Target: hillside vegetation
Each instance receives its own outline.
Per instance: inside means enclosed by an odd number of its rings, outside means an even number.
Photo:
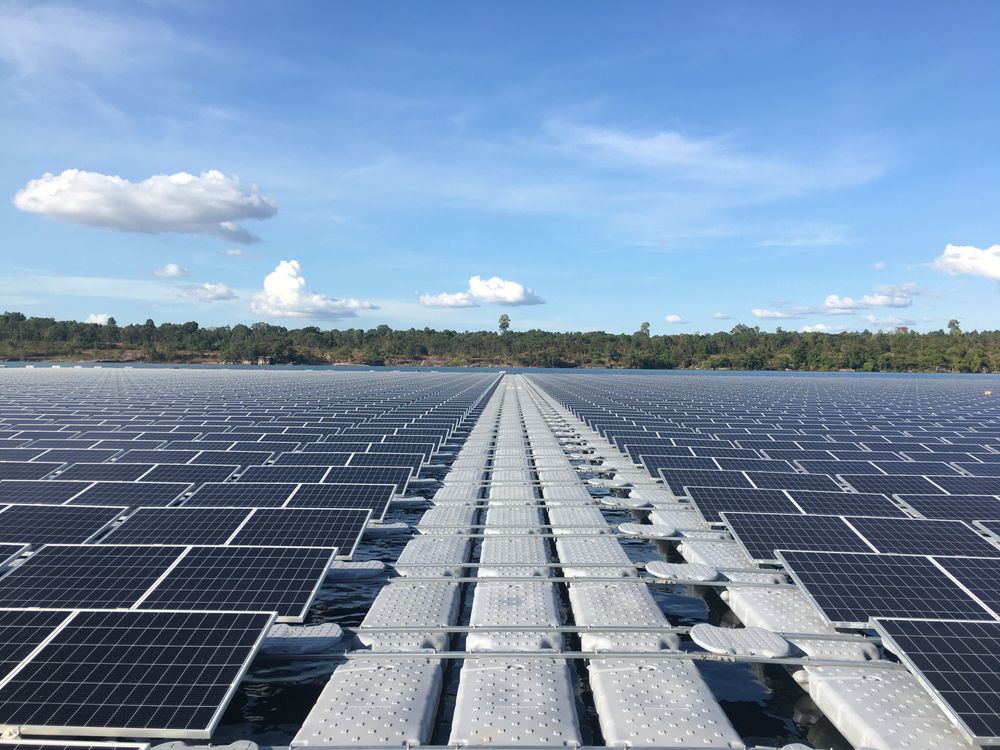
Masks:
[[[0,358],[8,360],[43,359],[167,362],[396,364],[472,366],[615,367],[661,369],[820,370],[993,372],[1000,370],[1000,331],[963,332],[954,320],[948,331],[883,333],[870,331],[839,333],[764,332],[755,327],[736,325],[731,331],[702,334],[649,335],[646,323],[636,333],[512,331],[395,330],[383,325],[373,329],[324,330],[314,326],[293,329],[267,324],[202,327],[197,322],[119,325],[112,319],[103,325],[25,316],[14,311],[0,315]]]

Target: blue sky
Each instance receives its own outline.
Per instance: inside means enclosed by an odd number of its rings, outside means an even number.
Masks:
[[[998,3],[722,3],[503,2],[149,2],[57,4],[0,1],[0,193],[0,308],[61,318],[196,321],[206,325],[263,320],[291,326],[492,328],[503,311],[518,329],[633,331],[648,320],[654,333],[728,329],[739,322],[771,329],[941,328],[954,316],[968,329],[1000,327],[1000,60],[995,53]]]

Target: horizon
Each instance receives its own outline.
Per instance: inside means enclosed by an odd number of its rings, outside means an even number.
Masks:
[[[267,3],[0,3],[0,102],[6,137],[0,142],[3,309],[62,320],[131,323],[194,320],[204,327],[264,322],[289,328],[495,330],[500,313],[510,314],[513,330],[631,333],[648,320],[653,335],[712,334],[741,324],[769,331],[943,330],[953,318],[966,330],[996,330],[1000,285],[1000,195],[994,154],[1000,153],[1000,101],[988,95],[1000,77],[1000,63],[989,53],[1000,7],[991,3],[813,7],[741,2],[707,10],[648,2],[528,5]]]

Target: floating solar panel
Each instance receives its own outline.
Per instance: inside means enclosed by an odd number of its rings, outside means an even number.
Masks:
[[[834,491],[843,489],[830,477],[823,474],[805,474],[774,472],[747,472],[746,476],[752,481],[755,487],[763,489],[772,489]]]
[[[1000,521],[1000,498],[990,495],[898,495],[899,499],[927,519],[952,519],[966,521]]]
[[[723,521],[720,514],[726,511],[744,511],[766,513],[799,513],[799,509],[782,490],[764,490],[728,487],[704,487],[692,486],[687,488],[693,504],[708,523],[719,523]]]
[[[204,450],[191,460],[190,464],[237,464],[242,467],[249,466],[262,465],[272,457],[273,453],[269,451],[231,450],[224,451],[214,450]]]
[[[260,483],[316,483],[321,482],[330,470],[330,466],[317,466],[313,465],[305,466],[275,466],[258,466],[248,467],[238,478],[237,483],[251,482]]]
[[[279,454],[275,459],[274,465],[279,466],[346,466],[353,455],[348,452],[324,452],[314,451],[312,452],[288,452]]]
[[[825,474],[829,475],[844,474],[866,474],[882,476],[887,474],[869,461],[845,461],[829,459],[830,460],[799,460],[795,462],[804,471],[811,474]]]
[[[960,521],[886,518],[847,518],[847,522],[854,528],[880,552],[907,554],[1000,556],[1000,548],[989,542],[969,526]]]
[[[67,619],[66,612],[18,611],[0,609],[0,679],[4,678]],[[0,713],[0,724],[5,724],[4,717]]]
[[[172,464],[186,464],[198,455],[199,451],[193,450],[143,450],[127,450],[119,457],[118,461],[124,463]]]
[[[29,545],[25,544],[0,544],[0,566],[3,566],[10,562],[21,555],[29,549]]]
[[[121,451],[115,450],[89,449],[50,449],[32,460],[36,462],[70,463],[83,462],[103,462],[109,460]]]
[[[866,628],[873,617],[894,617],[972,620],[993,620],[993,615],[964,588],[956,583],[927,557],[915,555],[861,554],[857,553],[779,551],[778,558],[788,572],[826,618],[837,627]]]
[[[336,549],[310,548],[236,547],[193,547],[140,604],[141,609],[207,609],[249,611],[277,611],[279,621],[302,622],[319,586],[325,578]]]
[[[61,467],[63,463],[24,462],[8,461],[0,461],[0,480],[9,479],[18,479],[25,480],[40,479],[50,474]]]
[[[362,467],[348,466],[346,467],[331,467],[323,479],[323,483],[350,484],[391,484],[395,486],[397,494],[402,495],[406,490],[410,477],[410,467]]]
[[[129,482],[137,480],[155,468],[153,464],[140,464],[120,462],[116,463],[78,463],[70,465],[58,475],[58,480],[109,481],[122,481]]]
[[[986,477],[942,476],[937,475],[926,477],[929,481],[949,494],[979,494],[1000,495],[1000,477]],[[910,492],[909,494],[921,494],[918,492]]]
[[[125,521],[110,532],[102,541],[109,544],[209,545],[224,545],[236,533],[252,511],[245,508],[202,508],[185,506],[173,508],[140,508],[130,515]]]
[[[371,511],[367,509],[303,508],[260,508],[252,511],[249,519],[230,540],[230,544],[300,547],[336,547],[341,558],[351,558],[371,516]]]
[[[715,459],[707,457],[655,455],[644,453],[639,455],[638,462],[644,466],[651,475],[655,475],[660,469],[680,469],[714,471],[722,470],[720,466]]]
[[[91,484],[85,490],[68,501],[69,505],[126,505],[133,508],[141,506],[163,506],[170,505],[191,488],[191,483],[149,482],[131,482],[99,481]]]
[[[946,713],[975,745],[1000,745],[1000,686],[996,680],[1000,670],[1000,623],[960,622],[939,622],[927,620],[899,620],[878,618],[874,623],[886,649],[897,655],[944,709]]]
[[[934,461],[878,461],[874,464],[887,474],[895,476],[904,475],[915,475],[919,476],[960,474],[958,470],[947,463]]]
[[[141,482],[160,482],[175,483],[182,482],[198,484],[209,481],[216,482],[224,481],[235,473],[239,469],[239,465],[191,465],[158,465],[140,478]]]
[[[717,487],[740,487],[750,489],[754,487],[745,474],[741,472],[708,471],[692,469],[662,469],[658,472],[668,489],[676,496],[683,496],[687,494],[685,488],[690,486]]]
[[[411,476],[417,474],[424,462],[422,454],[404,453],[357,453],[352,455],[348,463],[349,466],[374,467],[393,467],[408,466],[411,470]]]
[[[722,516],[733,535],[752,559],[759,562],[777,562],[776,550],[842,551],[847,552],[872,552],[872,548],[838,516],[758,513],[723,512]]]
[[[0,686],[0,724],[34,735],[77,735],[208,738],[272,623],[274,614],[253,612],[131,612],[0,613],[0,628],[11,617],[15,630],[37,633],[32,645],[36,647],[47,631],[52,638]],[[30,617],[51,619],[34,629],[25,624]]]
[[[794,489],[785,491],[806,514],[891,517],[907,517],[907,513],[888,497],[881,494],[801,490]]]
[[[280,507],[289,499],[299,486],[298,483],[236,482],[234,483],[205,483],[184,503],[185,507],[206,506]]]
[[[745,458],[727,458],[723,457],[716,460],[723,470],[754,472],[790,472],[794,471],[793,467],[786,461],[780,460]]]
[[[36,448],[0,448],[0,461],[27,462],[41,455],[46,452],[44,449]]]
[[[354,508],[371,510],[373,519],[382,520],[396,490],[396,486],[391,484],[323,483],[325,484],[302,484],[287,502],[285,507],[308,508]]]
[[[0,509],[0,543],[40,545],[54,543],[82,543],[90,541],[107,528],[114,520],[122,515],[126,508],[120,507],[49,505],[11,505]]]
[[[133,606],[183,552],[183,548],[173,547],[94,545],[47,545],[36,552],[25,562],[0,579],[0,599],[7,607],[72,608],[127,608]]]
[[[0,485],[0,503],[40,503],[59,504],[66,501],[82,492],[93,484],[88,481],[30,480],[1,480]]]
[[[881,476],[859,475],[839,475],[839,478],[856,491],[863,493],[872,493],[889,495],[904,494],[921,494],[944,493],[943,489],[924,477],[916,476]]]

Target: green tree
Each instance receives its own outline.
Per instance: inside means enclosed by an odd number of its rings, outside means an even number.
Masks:
[[[510,327],[510,317],[505,313],[501,314],[498,320],[498,326],[501,334],[508,334]]]
[[[650,334],[650,323],[648,322],[641,323],[639,331],[644,337],[649,338]]]
[[[958,336],[962,334],[959,321],[956,319],[952,319],[948,321],[947,326],[950,335],[954,336]]]

